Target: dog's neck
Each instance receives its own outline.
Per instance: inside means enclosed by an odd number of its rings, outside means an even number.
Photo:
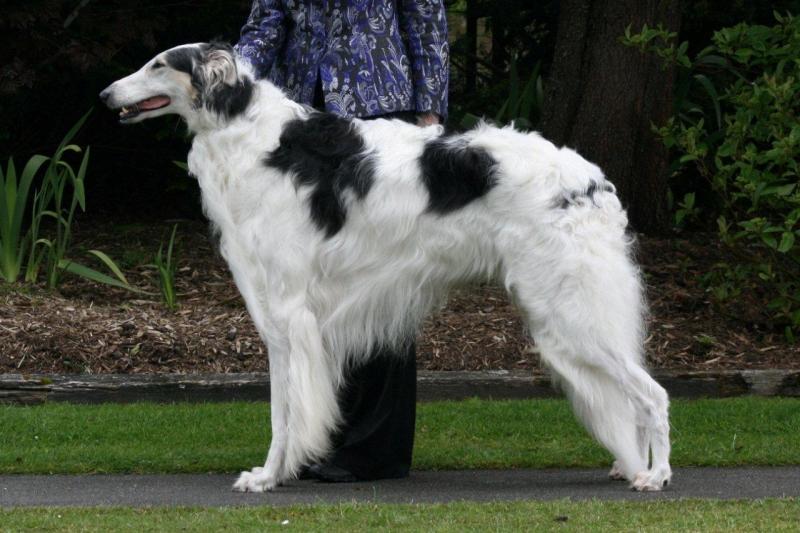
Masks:
[[[276,86],[265,80],[256,81],[252,79],[252,91],[246,106],[235,116],[227,117],[204,105],[196,112],[185,118],[190,133],[193,137],[192,149],[189,156],[190,172],[199,179],[204,189],[226,188],[252,168],[265,154],[278,146],[286,122],[305,116],[310,112],[308,108],[291,100]],[[226,168],[225,172],[218,171]]]
[[[285,122],[303,115],[307,111],[304,107],[288,98],[283,91],[266,79],[256,80],[251,68],[240,60],[236,60],[239,70],[237,85],[241,93],[233,96],[242,99],[234,104],[237,108],[235,115],[229,115],[220,109],[227,103],[221,102],[215,106],[206,101],[200,104],[196,112],[184,117],[190,134],[194,136],[201,135],[212,135],[217,132],[236,127],[243,122],[251,123],[248,127],[252,130],[265,133],[269,130],[279,132]],[[248,87],[243,91],[241,87]],[[232,94],[237,92],[231,89]],[[253,122],[257,123],[254,127]]]

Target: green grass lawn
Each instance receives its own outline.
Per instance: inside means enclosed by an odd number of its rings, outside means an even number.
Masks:
[[[269,443],[268,403],[170,404],[143,404],[82,406],[59,404],[30,407],[0,406],[0,473],[100,473],[233,472],[262,463]],[[585,467],[610,466],[611,458],[576,423],[565,400],[491,401],[470,400],[419,404],[414,461],[415,469],[460,469],[530,467]],[[720,400],[674,401],[671,414],[674,466],[771,465],[800,464],[800,399],[737,398]]]
[[[777,500],[732,502],[682,501],[637,503],[625,502],[573,502],[461,503],[429,505],[362,504],[320,505],[313,506],[204,509],[188,508],[168,509],[162,508],[140,509],[111,508],[91,509],[20,509],[0,512],[0,530],[73,531],[239,531],[280,529],[284,531],[423,531],[427,533],[441,531],[650,531],[661,533],[669,531],[796,531],[800,518],[800,503],[796,500]]]

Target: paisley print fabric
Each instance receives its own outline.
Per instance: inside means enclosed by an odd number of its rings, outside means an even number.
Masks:
[[[448,72],[449,49],[443,0],[255,0],[236,48],[237,53],[254,65],[257,74],[284,88],[295,101],[312,104],[317,83],[320,78],[327,111],[343,116],[371,116],[400,111],[433,112],[445,118],[447,111]]]

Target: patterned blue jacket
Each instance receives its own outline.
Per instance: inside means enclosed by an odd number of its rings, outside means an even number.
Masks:
[[[447,28],[443,0],[255,0],[236,48],[238,54],[253,64],[258,76],[265,77],[286,90],[292,100],[312,105],[319,75],[327,111],[343,116],[371,116],[400,111],[434,112],[445,118],[447,112],[448,56]]]

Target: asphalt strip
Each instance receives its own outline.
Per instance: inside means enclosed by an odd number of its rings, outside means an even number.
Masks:
[[[138,507],[161,506],[201,506],[208,507],[254,505],[284,506],[288,505],[349,502],[438,503],[457,501],[473,501],[478,502],[571,499],[654,501],[691,498],[710,499],[747,499],[800,497],[800,466],[787,467],[680,468],[675,471],[672,484],[661,492],[639,493],[629,490],[626,482],[608,480],[606,470],[584,469],[433,471],[413,472],[408,479],[340,484],[330,484],[313,481],[293,481],[270,493],[246,494],[231,492],[231,486],[237,477],[232,474],[122,475],[0,475],[0,507],[55,506],[121,506]]]

